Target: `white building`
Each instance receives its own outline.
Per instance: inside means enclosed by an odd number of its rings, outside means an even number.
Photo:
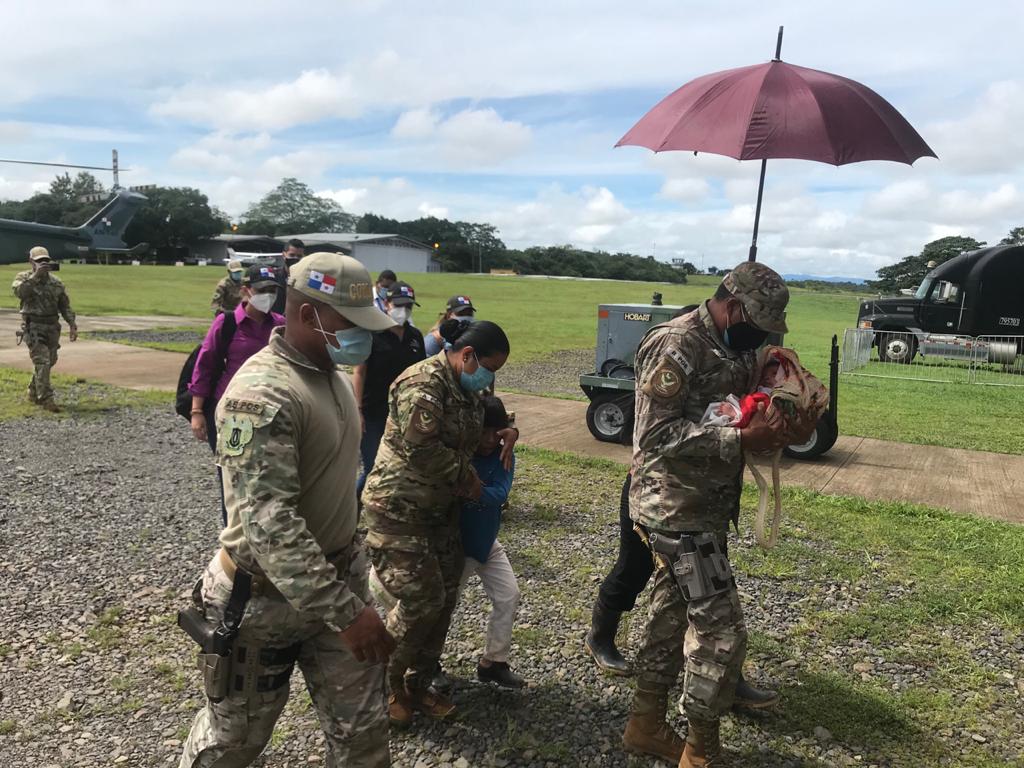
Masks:
[[[325,233],[305,233],[277,236],[279,240],[286,242],[294,237],[304,242],[306,254],[321,250],[340,251],[351,255],[365,265],[374,278],[381,270],[389,269],[398,274],[399,278],[405,273],[441,272],[441,266],[434,254],[434,249],[430,246],[400,235],[387,234]]]

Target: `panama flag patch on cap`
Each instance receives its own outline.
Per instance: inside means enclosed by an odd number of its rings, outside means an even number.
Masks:
[[[272,269],[267,267],[261,267],[259,273],[261,277],[269,278],[273,279],[275,277],[274,273]]]
[[[336,285],[336,278],[318,271],[309,271],[308,287],[313,288],[329,295],[334,293]]]

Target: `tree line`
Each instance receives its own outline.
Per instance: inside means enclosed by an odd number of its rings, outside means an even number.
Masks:
[[[146,202],[139,208],[124,235],[129,248],[147,242],[151,256],[167,259],[179,258],[192,242],[224,233],[278,235],[321,232],[348,232],[401,235],[434,247],[436,256],[445,271],[466,272],[510,269],[522,274],[539,274],[681,283],[686,282],[687,270],[679,270],[650,257],[577,248],[571,245],[509,249],[492,224],[455,221],[430,216],[404,222],[369,213],[357,217],[347,212],[336,202],[316,195],[309,186],[294,178],[286,178],[272,191],[251,205],[235,223],[198,189],[183,187],[154,187],[145,189]],[[46,192],[40,192],[23,201],[0,201],[0,218],[76,227],[85,222],[111,193],[92,174],[82,172],[73,177],[66,173],[55,178]]]

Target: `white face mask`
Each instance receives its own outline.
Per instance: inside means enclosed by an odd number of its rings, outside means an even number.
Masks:
[[[255,309],[265,314],[269,312],[275,301],[275,294],[267,293],[253,294],[249,301],[249,302]]]
[[[411,307],[392,307],[387,314],[397,323],[401,325],[408,321],[411,315]]]

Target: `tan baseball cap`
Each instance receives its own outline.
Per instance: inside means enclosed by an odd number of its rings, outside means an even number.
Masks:
[[[368,271],[362,263],[352,257],[336,253],[318,252],[306,256],[291,266],[287,285],[305,295],[329,305],[352,323],[371,331],[380,331],[397,326],[393,320],[375,306],[373,284]]]
[[[44,246],[34,246],[29,252],[29,256],[31,260],[46,259],[50,258],[48,251]]]
[[[753,324],[765,331],[780,333],[788,332],[785,310],[789,300],[789,291],[782,277],[772,269],[763,264],[755,262],[744,262],[733,269],[722,279],[722,286],[726,289],[742,303]]]
[[[227,271],[243,271],[243,265],[240,260],[235,259],[228,262],[227,265]]]

